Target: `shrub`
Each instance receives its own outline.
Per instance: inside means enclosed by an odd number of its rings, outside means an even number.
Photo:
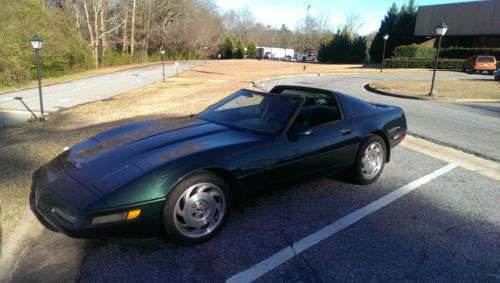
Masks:
[[[241,39],[238,39],[236,43],[236,47],[235,54],[237,59],[243,59],[245,55],[245,48],[243,42],[242,43]]]
[[[247,58],[251,59],[255,59],[257,56],[257,51],[256,44],[253,42],[251,42],[247,47]]]
[[[384,60],[384,67],[387,68],[426,68],[430,69],[434,68],[435,61],[432,59],[418,59],[396,58],[393,58]],[[457,59],[440,59],[438,63],[438,69],[461,69],[465,62],[465,60]]]
[[[232,59],[234,56],[234,45],[232,40],[231,37],[228,36],[224,41],[221,46],[221,53],[223,58],[226,59]]]
[[[42,73],[43,77],[63,75],[72,69],[83,69],[91,66],[91,57],[87,42],[79,38],[70,19],[62,13],[54,13],[43,10],[39,0],[20,0],[16,1],[0,0],[0,47],[0,85],[15,85],[27,80],[36,78],[36,69],[33,51],[29,43],[30,39],[34,34],[38,34],[44,41],[42,50],[40,52]]]
[[[495,56],[497,60],[500,60],[500,48],[470,48],[454,47],[450,47],[452,48],[448,48],[441,51],[440,56],[444,57],[445,58],[462,59],[466,59],[471,56],[476,55],[490,55]]]
[[[436,53],[436,49],[431,47],[427,47],[415,44],[410,44],[412,45],[403,45],[399,46],[394,49],[393,56],[399,58],[403,58],[424,59],[433,59]]]
[[[357,35],[353,36],[345,26],[344,29],[335,35],[332,40],[328,41],[322,43],[318,52],[318,56],[320,61],[324,62],[343,63],[358,63],[363,62],[366,52],[366,38]]]

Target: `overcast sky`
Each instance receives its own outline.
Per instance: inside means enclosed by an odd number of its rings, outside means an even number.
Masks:
[[[247,7],[252,11],[258,22],[279,28],[283,23],[293,30],[297,24],[305,19],[308,5],[311,5],[310,14],[315,17],[323,13],[327,13],[330,18],[330,27],[334,30],[345,23],[345,15],[355,11],[360,15],[361,20],[364,24],[359,31],[363,35],[379,29],[380,22],[393,2],[400,6],[408,1],[406,0],[312,0],[308,1],[302,0],[215,0],[222,10],[237,9]],[[471,1],[449,0],[417,0],[417,5],[426,5],[465,2]]]

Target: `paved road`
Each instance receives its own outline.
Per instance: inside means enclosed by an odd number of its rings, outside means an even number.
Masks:
[[[109,98],[144,86],[153,82],[162,80],[162,64],[145,67],[130,69],[102,75],[72,81],[65,83],[43,87],[44,110],[47,112],[53,112],[76,106],[85,103]],[[34,88],[25,90],[0,94],[0,127],[8,125],[13,125],[23,123],[32,116],[26,109],[15,97],[21,97],[28,107],[38,115],[40,108],[38,89]],[[179,72],[183,71],[199,65],[204,64],[204,61],[181,61],[179,65]],[[175,64],[171,63],[165,65],[165,72],[167,78],[176,74]]]
[[[353,219],[352,214],[362,208],[363,216],[358,221],[298,254],[292,254],[288,260],[257,277],[257,282],[392,281],[443,281],[498,282],[500,277],[500,209],[500,182],[458,167],[420,185],[415,185],[428,176],[449,167],[447,163],[399,145],[394,151],[379,181],[369,186],[355,186],[342,176],[330,179],[323,179],[260,197],[249,204],[244,214],[233,213],[223,231],[209,242],[193,246],[178,246],[160,238],[140,239],[112,238],[89,240],[75,240],[47,230],[44,236],[23,259],[14,274],[14,282],[63,282],[72,281],[87,282],[160,281],[183,282],[223,282],[288,248],[293,244],[333,223],[341,225]],[[379,76],[360,76],[297,78],[290,80],[318,84],[374,101],[400,105],[407,111],[410,128],[416,133],[426,130],[444,143],[455,143],[465,147],[470,146],[459,139],[469,139],[474,127],[483,127],[481,122],[490,122],[493,134],[486,134],[485,141],[477,143],[483,147],[496,147],[491,138],[498,134],[499,114],[494,105],[474,106],[404,100],[370,94],[359,89],[361,84]],[[409,187],[415,189],[375,211],[367,212],[366,205],[373,205],[391,193],[397,193]],[[452,128],[438,129],[456,123]]]
[[[323,87],[364,99],[368,101],[396,105],[402,107],[406,113],[410,132],[422,137],[494,160],[500,162],[500,149],[498,145],[500,141],[500,103],[457,103],[422,101],[383,96],[365,91],[360,86],[365,83],[377,80],[409,79],[418,77],[430,79],[430,75],[416,75],[347,75],[287,78],[268,82],[262,85],[264,89],[269,89],[278,84],[298,84]],[[455,77],[467,79],[491,79],[491,76],[475,75],[458,75],[446,77]]]

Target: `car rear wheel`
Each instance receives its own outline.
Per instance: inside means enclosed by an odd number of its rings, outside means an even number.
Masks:
[[[231,199],[230,190],[226,183],[219,177],[209,172],[201,172],[188,177],[177,185],[170,194],[167,199],[163,214],[163,225],[168,237],[177,242],[190,244],[202,242],[209,239],[221,230],[228,218],[231,205]]]
[[[386,148],[384,140],[380,136],[376,135],[370,135],[363,143],[359,150],[354,168],[354,173],[355,179],[357,183],[365,185],[370,184],[376,181],[380,176],[383,170],[385,165],[386,155]]]

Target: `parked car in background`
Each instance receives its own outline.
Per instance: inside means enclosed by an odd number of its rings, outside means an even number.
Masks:
[[[295,58],[289,55],[285,56],[283,60],[289,62],[295,62],[296,60]]]
[[[496,59],[494,56],[480,55],[476,55],[468,58],[463,67],[463,71],[465,71],[469,73],[481,73],[485,71],[486,71],[490,74],[493,74],[497,67],[496,66]]]
[[[314,54],[310,54],[308,55],[303,57],[302,60],[304,62],[316,62],[314,63],[318,62],[318,60]]]
[[[496,71],[494,78],[496,81],[500,81],[500,69],[499,67]]]

